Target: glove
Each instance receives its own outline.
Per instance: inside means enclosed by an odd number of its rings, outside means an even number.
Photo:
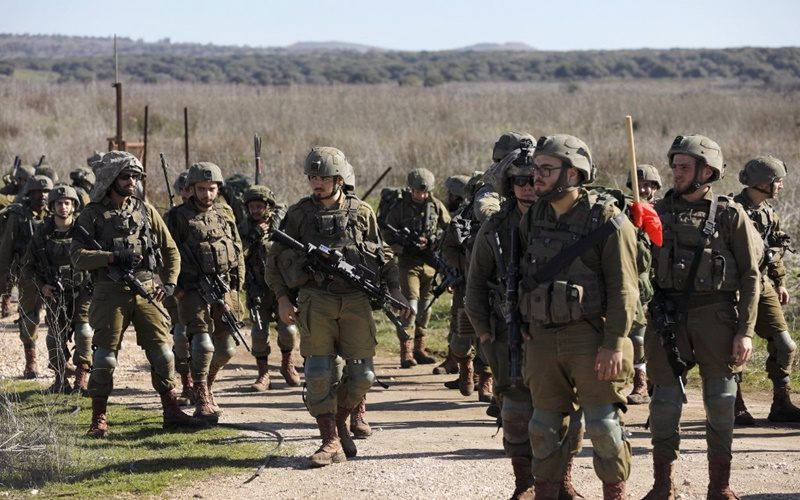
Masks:
[[[631,219],[634,225],[645,232],[656,246],[660,248],[663,243],[663,233],[661,221],[651,204],[644,202],[633,202],[630,206]]]
[[[136,268],[142,262],[142,255],[139,254],[130,249],[125,249],[123,250],[116,250],[113,252],[114,263],[123,268],[130,269]]]

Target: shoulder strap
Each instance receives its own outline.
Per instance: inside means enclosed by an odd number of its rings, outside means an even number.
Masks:
[[[694,282],[699,266],[702,253],[709,240],[716,230],[716,216],[719,200],[718,196],[714,196],[711,201],[708,216],[704,224],[701,229],[701,241],[695,249],[684,292],[684,300],[688,302],[689,297],[694,289]]]

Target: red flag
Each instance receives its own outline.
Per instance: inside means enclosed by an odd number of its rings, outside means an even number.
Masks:
[[[643,230],[657,247],[661,247],[663,243],[663,238],[662,225],[658,215],[648,202],[634,202],[630,204],[630,213],[633,224],[638,228]]]

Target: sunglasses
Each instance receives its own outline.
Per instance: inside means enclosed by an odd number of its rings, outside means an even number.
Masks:
[[[122,173],[117,177],[121,180],[125,181],[130,179],[137,180],[137,181],[141,179],[142,175],[138,173]]]
[[[529,185],[533,186],[535,181],[533,176],[513,176],[513,184],[517,186],[522,187]]]

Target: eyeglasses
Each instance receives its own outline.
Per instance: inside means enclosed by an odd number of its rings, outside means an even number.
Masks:
[[[561,166],[555,167],[534,166],[532,168],[534,174],[537,174],[544,178],[547,178],[551,176],[553,171],[556,171],[562,168]]]
[[[533,186],[535,181],[533,176],[513,176],[513,184],[519,187],[523,187],[527,185]]]
[[[143,176],[139,173],[122,173],[117,177],[121,180],[125,181],[131,179],[139,181]]]

